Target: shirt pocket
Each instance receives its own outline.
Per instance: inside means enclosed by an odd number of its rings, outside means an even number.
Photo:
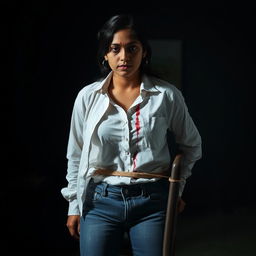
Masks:
[[[168,127],[166,118],[165,117],[161,117],[157,116],[156,117],[152,117],[150,118],[145,126],[146,127],[145,132],[145,137],[147,140],[147,144],[152,148],[157,148],[159,149],[167,143],[166,136]]]

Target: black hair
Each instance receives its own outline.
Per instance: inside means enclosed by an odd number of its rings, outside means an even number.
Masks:
[[[142,73],[146,74],[151,75],[153,74],[150,67],[151,57],[152,52],[149,44],[147,40],[145,32],[142,29],[142,24],[136,22],[134,17],[129,14],[119,14],[121,15],[116,15],[110,18],[103,26],[99,31],[97,35],[98,41],[98,46],[97,59],[98,65],[100,69],[101,75],[106,76],[111,70],[107,62],[105,61],[104,56],[109,52],[109,48],[112,41],[115,33],[120,30],[129,28],[133,32],[136,39],[139,40],[142,45],[144,51],[146,51],[146,56],[143,58],[140,69]]]

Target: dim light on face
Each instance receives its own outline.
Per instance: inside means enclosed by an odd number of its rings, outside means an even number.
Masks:
[[[122,76],[127,77],[131,77],[139,72],[140,67],[142,59],[145,55],[145,52],[143,52],[143,48],[141,43],[134,36],[134,35],[130,29],[125,29],[116,32],[113,37],[112,41],[109,48],[109,52],[105,56],[105,60],[107,60],[110,67],[114,73],[114,75]]]

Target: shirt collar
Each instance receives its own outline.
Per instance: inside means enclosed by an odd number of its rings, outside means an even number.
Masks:
[[[160,92],[154,85],[153,83],[148,76],[144,74],[142,77],[142,82],[140,88],[141,93],[142,91],[151,92]]]
[[[160,92],[154,85],[147,75],[144,74],[142,77],[142,81],[140,87],[140,91],[141,95],[143,92]],[[95,90],[101,93],[107,93],[107,90],[111,80],[112,79],[113,71],[111,71],[104,80],[101,81],[95,88]]]
[[[103,94],[107,93],[108,86],[109,86],[112,76],[112,70],[107,76],[106,78],[105,78],[100,82],[96,85],[95,90],[96,91],[100,92],[98,93],[103,93]]]

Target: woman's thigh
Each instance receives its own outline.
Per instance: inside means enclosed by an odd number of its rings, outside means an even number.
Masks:
[[[120,249],[122,242],[124,234],[124,229],[122,220],[123,210],[123,202],[118,195],[116,197],[115,195],[111,196],[105,191],[104,185],[99,185],[94,188],[92,186],[88,192],[87,197],[85,201],[85,210],[83,215],[80,220],[80,250],[81,256],[115,256],[119,255]]]
[[[85,217],[81,218],[80,227],[80,256],[119,256],[121,246],[124,233],[122,227],[114,223],[108,222],[107,219],[99,218],[96,215],[88,213]]]
[[[129,231],[130,239],[133,252],[133,256],[162,256],[162,252],[164,232],[166,214],[166,210],[168,195],[168,187],[163,184],[163,187],[159,188],[156,187],[148,190],[147,195],[143,200],[144,201],[141,207],[136,207],[134,214],[135,217]],[[157,184],[156,182],[157,187],[161,185],[161,183]]]
[[[150,256],[161,256],[162,254],[163,236],[164,232],[164,228],[165,218],[161,216],[157,216],[157,214],[151,216],[145,220],[137,224],[130,229],[130,238],[133,254],[135,256],[141,256],[145,255]]]

